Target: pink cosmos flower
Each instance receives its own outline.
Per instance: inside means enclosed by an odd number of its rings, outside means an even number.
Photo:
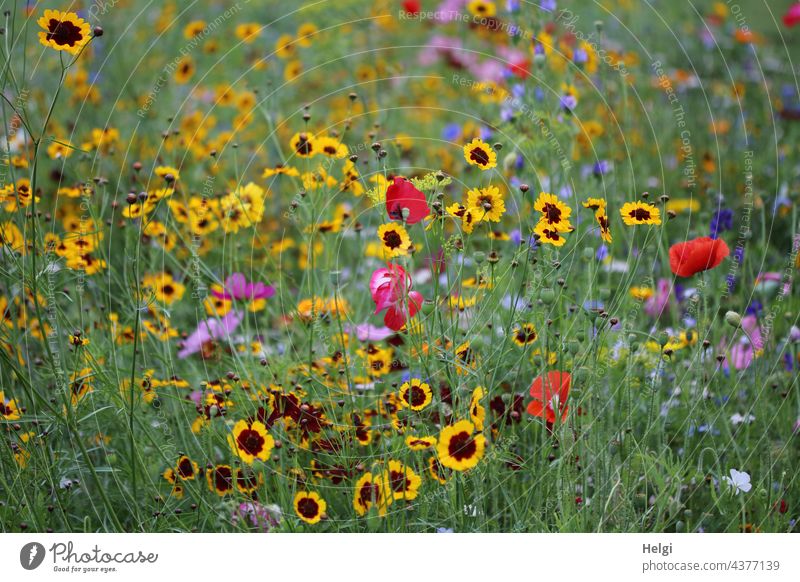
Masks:
[[[376,269],[373,273],[370,280],[370,290],[372,298],[376,305],[375,314],[387,309],[384,319],[384,324],[392,330],[398,331],[406,324],[407,320],[413,317],[421,307],[424,299],[420,292],[412,290],[412,279],[400,265],[389,263],[386,268]]]
[[[248,282],[244,274],[236,272],[229,276],[225,281],[223,291],[212,290],[212,293],[215,297],[223,299],[244,299],[248,300],[265,299],[273,296],[276,293],[274,287],[266,285],[261,282]]]
[[[203,345],[212,340],[220,340],[227,339],[237,328],[242,321],[244,316],[243,312],[231,310],[223,317],[219,319],[208,319],[199,323],[197,329],[186,339],[177,355],[181,360],[202,350]]]

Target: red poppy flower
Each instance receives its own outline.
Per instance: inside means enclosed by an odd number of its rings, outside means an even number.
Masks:
[[[556,419],[556,409],[561,413],[561,423],[566,420],[568,409],[566,402],[568,397],[571,380],[571,376],[568,372],[552,371],[543,376],[537,377],[533,382],[530,388],[530,394],[534,399],[528,404],[527,411],[531,415],[543,418],[550,424],[554,423]]]
[[[415,15],[419,13],[421,9],[421,4],[419,0],[405,0],[402,4],[405,12],[411,14]]]
[[[430,214],[430,209],[423,193],[414,187],[412,183],[401,177],[395,177],[393,184],[388,187],[386,195],[386,206],[389,217],[394,220],[403,220],[403,210],[408,210],[405,222],[410,225],[420,221]]]
[[[799,23],[800,23],[800,2],[797,2],[790,7],[783,17],[783,21],[786,27],[793,27]]]
[[[530,60],[525,59],[514,62],[510,65],[510,70],[512,74],[519,78],[525,79],[525,78],[530,76]]]
[[[681,277],[689,277],[699,272],[716,268],[730,253],[729,247],[723,240],[706,237],[700,237],[692,240],[670,246],[669,254],[670,266],[673,273]]]

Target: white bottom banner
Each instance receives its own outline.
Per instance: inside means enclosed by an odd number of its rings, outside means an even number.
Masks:
[[[492,579],[513,575],[527,581],[547,576],[568,580],[607,578],[617,581],[654,579],[729,580],[800,580],[800,537],[784,534],[370,534],[5,534],[0,535],[0,558],[5,580],[98,579],[140,582],[144,578],[183,580],[198,576],[206,579],[230,579],[236,575],[273,579],[285,576],[299,576],[300,580],[319,578],[326,582],[376,577],[383,581],[433,580],[463,576],[465,580]]]

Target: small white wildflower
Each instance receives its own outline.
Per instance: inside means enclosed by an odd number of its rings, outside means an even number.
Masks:
[[[730,487],[734,489],[736,496],[741,492],[747,493],[751,490],[752,486],[750,482],[750,476],[748,473],[734,469],[730,469],[730,477],[726,476],[722,478],[727,482]]]

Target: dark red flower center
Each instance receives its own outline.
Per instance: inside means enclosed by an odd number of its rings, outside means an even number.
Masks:
[[[305,497],[298,502],[297,508],[299,513],[305,518],[312,519],[318,515],[319,511],[319,505],[316,500],[309,497]]]
[[[311,143],[306,134],[301,133],[298,140],[297,144],[295,148],[298,154],[303,155],[308,155],[312,152],[312,147]]]
[[[402,244],[402,239],[399,233],[395,231],[391,230],[385,233],[383,239],[387,247],[393,250],[399,248]]]
[[[516,336],[517,340],[521,343],[528,343],[536,340],[537,337],[535,332],[531,329],[522,328],[518,331]]]
[[[241,432],[237,438],[237,443],[240,449],[241,450],[251,455],[255,456],[262,451],[265,440],[259,433],[251,429],[246,429]]]
[[[477,446],[474,440],[468,432],[462,431],[451,438],[448,447],[448,452],[450,456],[459,461],[473,457],[477,450]]]
[[[56,19],[50,19],[48,26],[48,33],[45,35],[48,41],[52,40],[59,46],[67,45],[73,47],[78,43],[83,40],[83,35],[79,27],[68,21],[60,21]]]
[[[247,491],[251,491],[255,489],[258,485],[258,481],[256,475],[252,473],[246,473],[240,469],[237,469],[237,484],[240,489]]]
[[[481,148],[477,147],[472,149],[470,153],[470,159],[480,166],[484,166],[489,164],[489,156],[487,152]]]
[[[562,211],[557,205],[549,203],[545,203],[543,209],[543,213],[547,219],[548,223],[552,224],[559,223],[561,220]]]
[[[390,485],[393,491],[402,493],[410,488],[410,480],[407,478],[405,473],[400,471],[390,471]]]
[[[366,507],[369,504],[373,503],[374,500],[378,500],[380,491],[377,485],[371,482],[366,482],[361,487],[359,491],[359,501],[361,505]]]
[[[645,221],[651,219],[651,213],[647,209],[639,207],[629,212],[629,216],[634,219],[640,221]]]
[[[230,467],[216,467],[214,475],[214,481],[216,489],[221,492],[227,491],[232,488],[232,475]]]
[[[181,477],[186,478],[192,477],[194,474],[193,466],[189,458],[184,457],[180,459],[178,466],[178,472]]]
[[[547,230],[547,229],[543,231],[545,235],[546,238],[552,240],[556,241],[560,240],[560,235],[557,231],[553,230]]]
[[[412,385],[409,389],[406,394],[406,399],[410,406],[415,407],[425,404],[427,397],[426,393],[420,386]]]

